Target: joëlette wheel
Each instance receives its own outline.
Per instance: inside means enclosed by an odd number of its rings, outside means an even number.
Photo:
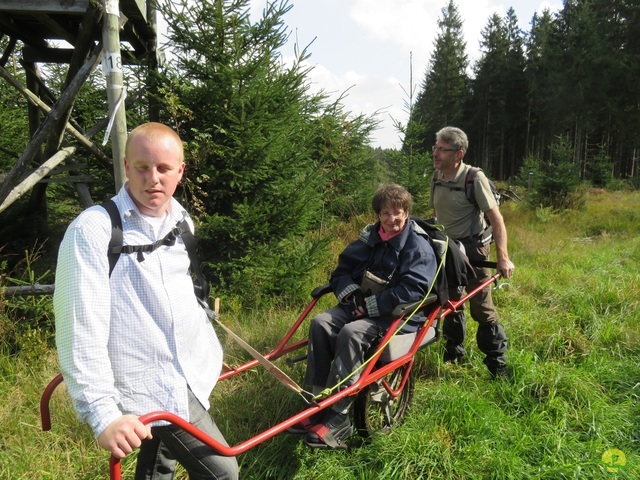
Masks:
[[[400,423],[407,412],[412,401],[414,385],[413,372],[410,372],[403,390],[396,398],[392,397],[383,385],[384,379],[394,391],[401,383],[403,374],[407,366],[395,370],[379,381],[370,385],[359,393],[354,404],[354,422],[359,434],[365,438],[377,433],[386,433],[394,426]]]

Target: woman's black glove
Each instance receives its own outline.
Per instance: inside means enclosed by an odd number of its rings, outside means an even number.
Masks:
[[[365,297],[364,293],[360,290],[356,290],[346,297],[345,299],[351,311],[352,319],[359,319],[367,316],[367,309],[366,304]]]

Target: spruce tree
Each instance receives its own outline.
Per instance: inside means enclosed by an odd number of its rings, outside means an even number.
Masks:
[[[552,120],[553,100],[557,79],[556,68],[554,64],[554,46],[557,40],[553,19],[549,10],[545,9],[540,16],[535,12],[531,22],[532,27],[526,41],[526,55],[525,74],[528,85],[527,108],[527,132],[524,141],[528,153],[538,158],[543,158],[547,144],[553,139],[554,125]]]
[[[205,268],[215,282],[237,292],[253,292],[280,295],[295,288],[291,281],[304,280],[305,272],[313,268],[317,244],[302,245],[305,233],[318,229],[329,213],[341,208],[359,211],[367,208],[376,180],[372,157],[364,147],[374,123],[369,119],[344,112],[340,102],[329,103],[324,93],[311,94],[306,61],[310,54],[306,49],[298,50],[292,65],[284,65],[280,50],[288,39],[283,17],[290,8],[286,1],[268,4],[261,18],[251,21],[248,0],[205,0],[195,3],[189,0],[172,0],[164,3],[161,9],[169,25],[169,44],[172,48],[171,67],[164,80],[164,110],[186,141],[187,167],[183,198],[197,215]]]
[[[506,118],[505,112],[507,101],[507,83],[509,79],[505,73],[507,68],[509,43],[506,30],[499,15],[493,14],[481,33],[482,39],[480,43],[482,55],[475,66],[475,77],[472,83],[471,112],[473,112],[471,127],[467,133],[470,137],[470,162],[473,158],[476,165],[480,166],[490,175],[495,175],[494,166],[498,164],[504,149],[504,141]]]
[[[469,81],[467,73],[468,58],[465,52],[466,44],[463,37],[462,22],[456,4],[451,0],[441,11],[442,16],[438,21],[439,32],[434,44],[434,51],[430,60],[421,91],[418,95],[411,120],[417,125],[409,125],[408,130],[415,138],[405,139],[405,143],[412,141],[418,153],[425,153],[429,151],[434,141],[435,133],[441,128],[447,125],[461,126],[463,121],[464,105],[468,95]]]

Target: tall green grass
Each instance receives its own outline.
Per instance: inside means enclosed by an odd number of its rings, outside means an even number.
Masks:
[[[640,479],[640,197],[639,193],[609,192],[587,197],[584,209],[559,213],[507,203],[502,210],[509,229],[510,254],[516,266],[515,276],[493,296],[510,339],[509,356],[511,379],[492,381],[475,346],[475,322],[469,321],[468,362],[455,366],[441,364],[442,341],[420,352],[414,367],[417,383],[411,410],[403,422],[386,435],[376,436],[366,442],[354,436],[347,451],[319,451],[308,449],[298,437],[281,434],[240,456],[241,479]],[[53,396],[53,431],[41,432],[37,405],[42,388],[57,370],[54,352],[44,352],[38,359],[0,356],[0,425],[0,479],[95,479],[108,477],[108,455],[95,445],[87,428],[78,424],[63,388]],[[231,444],[237,444],[303,408],[300,399],[259,368],[218,385],[212,397],[213,415]],[[302,310],[261,309],[244,315],[222,299],[222,321],[262,352],[272,348]],[[608,449],[618,449],[626,455],[626,466],[609,473],[601,458]],[[249,357],[222,333],[228,363],[238,364]],[[361,225],[343,226],[331,251],[337,255],[348,236]],[[289,371],[282,361],[281,367],[297,380],[302,379],[304,365],[299,364]],[[135,455],[124,463],[125,478],[131,478]]]

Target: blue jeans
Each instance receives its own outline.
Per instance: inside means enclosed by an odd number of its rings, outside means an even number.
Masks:
[[[153,438],[142,442],[138,457],[135,480],[170,480],[174,478],[176,461],[180,463],[187,471],[191,480],[238,480],[238,465],[235,457],[227,457],[220,455],[211,448],[176,426],[172,425],[152,427]],[[189,405],[190,423],[224,445],[229,446],[209,414],[189,389]]]

